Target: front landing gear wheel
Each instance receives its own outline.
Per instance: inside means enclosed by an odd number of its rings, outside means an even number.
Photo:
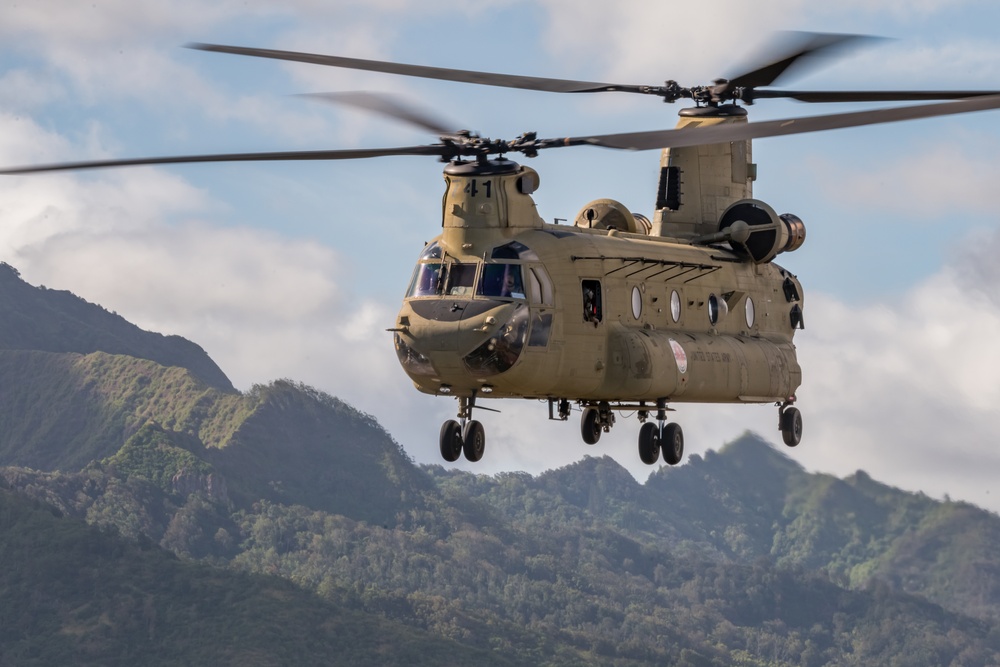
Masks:
[[[665,425],[661,446],[663,452],[664,460],[670,465],[677,465],[682,460],[684,447],[683,433],[679,424],[673,422]]]
[[[587,407],[583,412],[581,422],[581,432],[584,442],[589,445],[594,445],[599,441],[601,434],[600,414],[597,408]]]
[[[656,424],[649,422],[642,424],[639,432],[638,443],[639,455],[642,462],[648,465],[652,465],[656,463],[659,457],[660,447],[658,428]]]
[[[440,451],[444,460],[448,462],[454,462],[461,456],[463,449],[463,440],[461,427],[457,421],[453,420],[448,420],[443,423],[440,432]]]
[[[801,442],[803,424],[800,411],[794,407],[787,407],[780,415],[780,428],[784,443],[790,447],[795,447]]]
[[[485,431],[483,426],[479,421],[473,420],[469,420],[465,425],[462,431],[462,443],[461,450],[464,451],[465,458],[471,462],[478,462],[483,456],[485,448]]]

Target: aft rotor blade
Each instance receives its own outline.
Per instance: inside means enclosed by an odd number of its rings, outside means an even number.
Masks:
[[[760,63],[751,71],[730,78],[727,84],[730,89],[738,87],[753,88],[772,85],[794,69],[802,70],[802,65],[809,61],[816,61],[816,55],[830,56],[850,48],[855,48],[863,43],[872,41],[877,38],[858,35],[790,32],[778,34],[768,55],[758,57]]]
[[[656,94],[649,86],[627,85],[492,73],[407,64],[279,50],[200,43],[191,43],[187,47],[199,50],[315,64],[416,77],[540,91],[566,93],[601,92],[630,92]]]
[[[376,149],[359,149],[244,153],[155,157],[71,162],[0,169],[0,174],[7,175],[43,172],[150,165],[219,162],[292,161],[327,160],[343,160],[406,155],[424,155],[439,156],[449,154],[446,146],[442,144],[434,145]]]
[[[571,138],[562,141],[562,145],[581,145],[586,144],[618,149],[643,150],[700,145],[788,135],[887,123],[988,110],[1000,108],[1000,95],[992,95],[950,102],[809,117],[749,123],[722,124],[713,126]]]

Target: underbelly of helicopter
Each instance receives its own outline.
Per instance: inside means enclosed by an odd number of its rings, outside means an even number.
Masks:
[[[452,350],[428,351],[424,372],[412,373],[413,364],[403,364],[419,390],[434,394],[492,397],[559,398],[588,401],[655,401],[659,399],[680,402],[761,402],[782,401],[793,395],[801,382],[801,372],[792,343],[756,337],[629,328],[610,324],[604,336],[568,336],[553,340],[545,349],[526,348],[517,358],[498,366],[493,351],[483,358],[492,360],[479,366],[459,358]]]
[[[766,402],[786,399],[794,393],[802,379],[793,344],[755,337],[700,333],[687,333],[619,327],[609,333],[606,353],[588,360],[577,369],[563,369],[561,376],[582,378],[588,372],[598,372],[600,381],[588,391],[579,391],[586,382],[563,382],[549,394],[581,400],[664,400],[685,402]]]

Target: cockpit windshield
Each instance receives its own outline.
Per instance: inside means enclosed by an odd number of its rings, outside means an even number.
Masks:
[[[425,263],[417,265],[410,287],[407,292],[408,297],[434,296],[440,294],[441,290],[442,264],[438,263]]]
[[[451,296],[472,296],[475,283],[477,264],[461,263],[454,263],[449,266],[446,293]]]
[[[477,263],[446,263],[433,261],[418,263],[406,297],[453,296],[524,299],[526,297],[521,264],[492,263],[483,265]],[[478,270],[482,266],[481,274]]]

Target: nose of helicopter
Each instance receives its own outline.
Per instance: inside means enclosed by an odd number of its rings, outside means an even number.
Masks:
[[[420,388],[438,390],[438,386],[445,385],[459,389],[474,389],[482,384],[483,379],[507,371],[517,361],[527,336],[527,308],[523,303],[485,300],[422,299],[406,302],[398,315],[395,339],[396,351],[403,368]]]

